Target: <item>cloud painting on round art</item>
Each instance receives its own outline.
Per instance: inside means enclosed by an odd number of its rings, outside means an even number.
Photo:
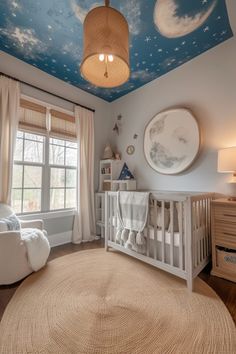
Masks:
[[[144,153],[147,161],[152,168],[158,172],[164,174],[177,174],[183,172],[192,165],[198,153],[200,144],[200,137],[199,128],[196,120],[190,111],[186,109],[171,109],[158,114],[150,121],[145,130],[144,139]]]
[[[70,84],[89,92],[110,102],[134,90],[180,66],[206,51],[225,41],[233,36],[229,22],[225,0],[126,0],[110,0],[111,6],[122,12],[128,21],[130,36],[130,62],[131,74],[128,82],[116,88],[106,89],[94,86],[85,80],[80,73],[80,64],[82,59],[83,45],[83,22],[89,10],[93,8],[104,4],[104,0],[49,0],[45,1],[37,0],[2,0],[0,4],[0,49]]]

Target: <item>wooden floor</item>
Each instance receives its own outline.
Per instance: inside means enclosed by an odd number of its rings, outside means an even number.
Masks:
[[[210,275],[210,271],[211,267],[207,266],[201,273],[199,276],[203,280],[211,287],[213,288],[223,301],[227,307],[236,325],[236,284],[232,282]],[[50,256],[49,261],[62,256],[75,252],[91,249],[100,248],[104,247],[103,240],[99,240],[93,242],[81,244],[82,245],[68,244],[52,248]],[[17,288],[21,282],[8,286],[0,286],[0,320],[7,305]]]

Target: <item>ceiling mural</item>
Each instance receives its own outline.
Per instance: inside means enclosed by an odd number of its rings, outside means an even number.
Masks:
[[[104,1],[82,0],[0,0],[0,49],[70,84],[78,87],[110,102],[130,92],[163,75],[233,36],[230,26],[225,1],[223,0],[125,0],[110,0],[111,6],[121,11],[128,21],[130,33],[130,59],[131,75],[129,81],[120,87],[110,89],[98,88],[85,81],[80,74],[80,65],[82,57],[83,41],[83,21],[88,11],[93,7],[103,5]]]

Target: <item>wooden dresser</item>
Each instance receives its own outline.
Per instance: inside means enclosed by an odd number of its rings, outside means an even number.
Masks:
[[[236,282],[236,202],[225,199],[217,199],[212,202],[212,260],[213,266],[211,274]]]

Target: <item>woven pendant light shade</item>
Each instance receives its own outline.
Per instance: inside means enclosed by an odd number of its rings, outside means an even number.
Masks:
[[[113,8],[109,7],[109,2],[106,2],[107,6],[102,6],[92,9],[87,15],[84,22],[84,47],[83,60],[81,66],[81,73],[86,80],[99,87],[111,88],[121,85],[127,81],[130,75],[129,60],[129,33],[127,21],[121,13]]]

